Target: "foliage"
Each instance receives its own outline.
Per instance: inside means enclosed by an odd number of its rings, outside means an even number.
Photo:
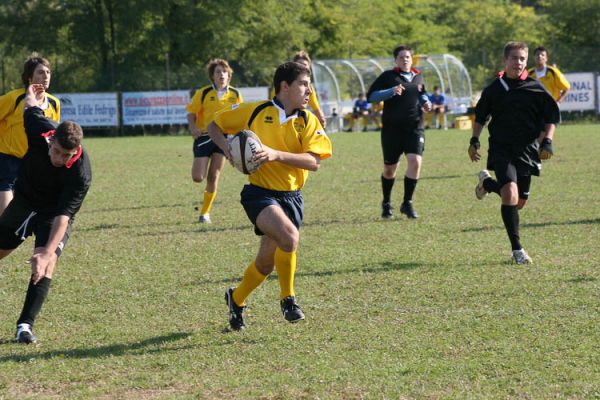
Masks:
[[[600,18],[600,4],[584,0],[570,0],[567,8],[562,0],[518,1],[483,0],[479,1],[399,0],[365,2],[358,0],[340,0],[336,2],[321,0],[242,0],[226,2],[215,0],[157,0],[150,2],[139,0],[15,0],[0,3],[0,46],[4,91],[19,85],[19,72],[24,58],[32,51],[38,51],[52,61],[54,74],[52,91],[71,91],[143,90],[196,87],[207,82],[204,67],[209,59],[219,57],[228,59],[235,69],[234,85],[269,85],[274,67],[300,49],[307,49],[314,58],[342,58],[389,57],[394,46],[400,43],[410,44],[418,53],[437,53],[450,52],[462,58],[472,75],[475,89],[480,88],[501,66],[501,50],[507,40],[523,40],[534,46],[543,44],[551,49],[552,60],[568,69],[593,68],[597,65],[600,34],[598,24],[589,23],[587,29],[581,29],[582,21],[594,21]]]

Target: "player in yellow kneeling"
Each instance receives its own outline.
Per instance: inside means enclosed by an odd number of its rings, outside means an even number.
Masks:
[[[229,160],[231,156],[224,134],[235,134],[244,129],[251,129],[262,141],[262,149],[255,157],[262,165],[257,171],[249,176],[249,184],[245,185],[241,193],[241,203],[261,240],[257,256],[247,268],[239,285],[226,291],[225,297],[229,310],[229,323],[232,330],[240,330],[245,327],[243,313],[248,297],[276,268],[280,285],[280,304],[284,318],[291,323],[304,319],[304,314],[295,299],[294,280],[296,266],[296,249],[299,243],[299,232],[304,212],[304,202],[301,190],[308,177],[308,171],[318,171],[321,160],[331,157],[332,151],[331,143],[316,116],[305,109],[311,94],[311,74],[309,69],[297,62],[288,62],[278,66],[274,77],[275,97],[271,100],[255,103],[248,103],[217,114],[208,128],[209,136],[224,152]]]

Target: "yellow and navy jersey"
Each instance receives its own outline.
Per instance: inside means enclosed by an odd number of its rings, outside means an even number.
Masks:
[[[312,83],[310,85],[311,90],[311,94],[309,98],[308,105],[310,109],[316,112],[316,111],[320,110],[320,106],[317,95],[316,91]],[[272,99],[276,96],[274,87],[271,87],[270,96]]]
[[[0,97],[0,153],[10,155],[19,158],[23,158],[28,148],[28,143],[24,128],[24,116],[23,118],[24,107],[25,89],[22,88],[11,91]],[[46,92],[46,101],[42,107],[46,117],[60,123],[60,101],[55,97]]]
[[[243,102],[242,94],[236,88],[229,86],[222,92],[220,97],[218,92],[213,85],[207,85],[197,90],[193,96],[191,101],[186,108],[187,112],[196,115],[196,125],[202,132],[206,132],[208,126],[213,119],[215,114],[220,111],[229,107],[233,104],[238,104]]]
[[[556,68],[547,65],[546,74],[543,76],[538,78],[534,67],[528,71],[528,75],[536,79],[542,83],[544,87],[548,90],[554,99],[557,100],[560,96],[562,91],[569,90],[571,85],[561,72]]]
[[[331,142],[315,115],[306,110],[298,110],[288,117],[277,99],[266,101],[242,104],[216,114],[214,121],[225,134],[236,134],[245,129],[250,129],[259,137],[262,143],[275,150],[298,154],[305,153],[312,153],[318,155],[322,160],[332,156],[332,147]],[[249,176],[249,183],[269,190],[284,191],[293,191],[301,189],[304,185],[308,177],[308,170],[303,169],[279,162],[275,161],[265,163],[254,173]]]

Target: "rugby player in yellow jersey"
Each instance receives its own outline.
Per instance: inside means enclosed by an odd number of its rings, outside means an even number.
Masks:
[[[255,157],[263,165],[249,177],[249,184],[245,185],[241,194],[241,202],[250,220],[255,227],[255,233],[261,237],[258,253],[255,259],[247,268],[240,284],[235,288],[228,288],[225,296],[229,310],[229,324],[234,331],[245,328],[243,313],[247,298],[276,268],[280,286],[280,305],[284,318],[291,323],[304,319],[304,315],[296,301],[294,289],[294,278],[296,267],[296,250],[299,243],[299,229],[302,223],[304,203],[301,191],[308,177],[308,171],[318,171],[321,160],[331,157],[332,151],[331,143],[315,115],[305,109],[311,93],[310,70],[298,62],[287,62],[278,67],[274,76],[275,97],[271,100],[255,103],[240,104],[218,114],[208,128],[209,134],[213,140],[224,152],[227,158],[232,159],[224,133],[235,134],[244,129],[249,129],[256,133],[262,142],[263,148]]]
[[[548,90],[557,103],[560,103],[564,98],[570,88],[570,84],[558,68],[554,67],[548,65],[548,52],[546,48],[541,46],[534,49],[535,68],[530,69],[528,72],[529,76],[540,81],[544,87]]]
[[[27,137],[25,133],[23,112],[26,89],[30,84],[42,84],[46,91],[50,85],[51,75],[50,62],[33,52],[24,64],[22,75],[23,88],[13,90],[0,97],[0,215],[13,198],[13,187],[15,183],[21,161],[28,149]],[[58,99],[43,90],[37,99],[46,117],[56,122],[60,122],[60,103]]]
[[[207,181],[199,218],[199,223],[211,223],[210,212],[213,202],[216,197],[219,177],[224,165],[224,156],[221,150],[214,143],[208,135],[207,130],[208,125],[213,119],[215,114],[219,111],[229,107],[233,104],[238,104],[243,101],[241,93],[229,85],[233,72],[226,60],[220,59],[213,59],[206,65],[209,78],[213,83],[197,90],[187,108],[188,113],[187,117],[189,129],[194,139],[193,149],[194,157],[192,168],[192,181],[199,183],[206,179]]]

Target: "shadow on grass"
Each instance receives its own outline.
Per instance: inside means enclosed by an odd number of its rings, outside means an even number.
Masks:
[[[186,203],[178,203],[176,204],[149,205],[132,206],[128,207],[99,208],[95,208],[91,209],[86,208],[83,212],[92,214],[96,213],[111,212],[127,211],[149,209],[173,208],[180,207],[193,207],[193,205]]]
[[[208,232],[229,232],[247,230],[251,233],[254,229],[248,220],[248,224],[237,226],[227,226],[219,227],[214,224],[209,225],[203,224],[197,224],[191,229],[154,232],[144,232],[136,233],[135,236],[160,236],[174,234]],[[313,227],[321,227],[337,225],[349,225],[353,226],[368,223],[384,223],[393,224],[395,221],[384,220],[376,216],[365,216],[367,217],[345,220],[333,219],[308,222],[303,223],[302,228]],[[140,225],[143,226],[154,226],[159,224],[149,224]],[[125,228],[133,228],[136,226],[122,226]],[[189,223],[179,223],[176,225],[186,225]],[[167,225],[167,223],[163,223],[162,225]]]
[[[425,264],[419,262],[399,263],[388,261],[377,263],[378,264],[366,264],[361,267],[334,271],[316,271],[298,272],[294,275],[297,277],[322,277],[353,274],[373,274],[392,271],[401,271],[412,270],[424,266]],[[238,282],[242,279],[243,270],[240,268],[240,275],[234,278],[227,278],[216,280],[204,280],[196,282],[194,285],[225,284]],[[273,273],[266,279],[273,280],[277,279],[277,275]]]
[[[595,277],[585,275],[581,275],[571,279],[566,280],[568,281],[566,282],[572,283],[576,283],[593,282],[597,280]]]
[[[534,223],[529,223],[521,224],[520,227],[532,228],[536,228],[552,226],[575,225],[579,225],[600,224],[600,218],[596,218],[594,219],[587,219],[571,221],[554,222]],[[496,226],[492,226],[478,227],[462,229],[461,232],[474,232],[491,231],[499,229],[504,229],[504,227],[500,224]]]
[[[147,354],[157,352],[162,352],[175,349],[165,349],[160,346],[166,343],[181,340],[189,337],[192,333],[184,332],[176,332],[171,334],[149,338],[140,342],[128,343],[122,343],[90,348],[78,348],[70,350],[55,350],[37,354],[26,354],[18,355],[0,356],[0,363],[7,362],[28,362],[39,359],[44,360],[56,357],[73,358],[100,358],[112,356],[117,356],[143,354]],[[16,343],[12,341],[2,341],[1,344]],[[185,346],[184,348],[180,347],[175,350],[180,350],[191,346]],[[36,349],[35,344],[31,348]],[[19,346],[24,346],[20,343]]]
[[[418,178],[421,180],[435,180],[452,179],[463,178],[461,177],[471,176],[471,174],[466,174],[468,175],[456,175],[436,176],[426,176]]]

